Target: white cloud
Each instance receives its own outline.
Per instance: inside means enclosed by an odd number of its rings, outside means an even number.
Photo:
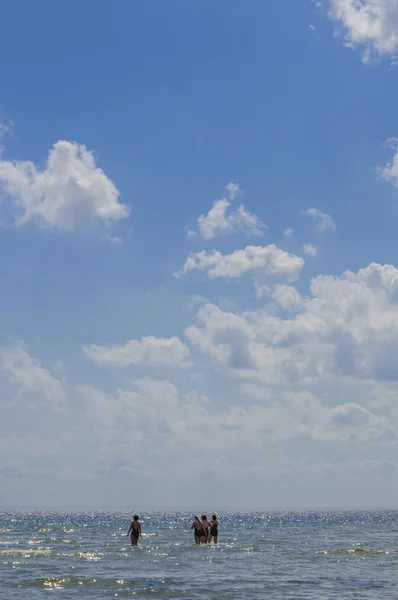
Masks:
[[[87,407],[85,420],[90,438],[94,437],[99,450],[98,463],[103,465],[110,464],[112,468],[133,469],[137,477],[144,476],[151,486],[157,481],[157,490],[164,483],[169,488],[170,475],[176,482],[181,476],[185,482],[196,475],[199,470],[205,473],[209,466],[208,462],[214,451],[213,460],[217,462],[217,450],[223,448],[227,449],[225,439],[232,435],[217,436],[218,424],[218,414],[213,421],[211,414],[211,402],[194,391],[182,397],[171,381],[158,381],[150,379],[141,379],[133,381],[131,389],[118,390],[116,394],[107,394],[93,387],[81,387],[80,390]],[[163,478],[164,468],[167,472],[167,477]],[[86,430],[81,433],[86,436]]]
[[[248,246],[244,249],[235,251],[225,255],[218,251],[207,252],[203,251],[190,255],[186,261],[182,269],[176,276],[180,276],[194,270],[205,271],[211,279],[218,278],[238,278],[247,273],[252,274],[257,293],[260,295],[266,292],[273,286],[279,283],[293,281],[297,279],[304,265],[304,260],[300,257],[288,253],[273,245],[266,246]]]
[[[293,232],[292,228],[286,228],[283,233],[284,236],[287,237],[292,237],[290,236],[294,233]]]
[[[316,208],[311,208],[300,212],[305,215],[311,216],[316,222],[317,229],[321,232],[329,230],[333,231],[336,229],[336,225],[330,216]]]
[[[255,368],[258,364],[255,349],[255,333],[243,317],[232,313],[224,312],[213,304],[207,304],[199,309],[197,317],[201,327],[195,325],[187,328],[185,334],[192,344],[199,347],[207,352],[219,362],[237,369],[248,369]]]
[[[373,417],[372,413],[368,410],[352,402],[347,404],[338,406],[331,410],[331,420],[338,425],[354,427],[364,425],[368,425],[371,421]]]
[[[398,139],[392,138],[386,142],[387,144],[395,149],[395,152],[392,160],[387,163],[384,167],[379,169],[379,172],[382,178],[389,183],[391,183],[394,187],[398,188]]]
[[[264,223],[261,222],[257,216],[247,212],[242,204],[236,209],[227,213],[233,200],[241,193],[239,185],[235,183],[230,182],[225,188],[229,195],[229,199],[225,198],[216,201],[206,215],[202,214],[198,219],[198,233],[204,240],[209,240],[215,238],[218,233],[232,233],[240,231],[250,235],[262,235],[263,231],[266,227]],[[190,230],[188,233],[189,236],[197,235],[197,232]]]
[[[346,44],[351,47],[364,46],[363,61],[367,61],[372,53],[376,53],[382,56],[386,55],[393,57],[397,54],[398,48],[398,0],[328,0],[330,16],[342,25]]]
[[[244,406],[233,403],[224,407],[217,406],[206,397],[194,391],[182,396],[171,382],[141,379],[133,382],[131,389],[119,390],[114,394],[107,394],[96,388],[87,386],[79,388],[86,405],[84,436],[96,440],[97,448],[95,453],[98,465],[107,466],[122,473],[134,472],[137,479],[144,476],[151,485],[155,480],[156,490],[163,481],[163,471],[167,466],[167,480],[183,478],[184,484],[200,475],[223,477],[230,474],[234,478],[249,469],[261,470],[271,462],[273,466],[263,474],[284,472],[284,467],[277,462],[280,452],[275,445],[291,440],[311,441],[338,445],[354,443],[362,447],[374,443],[383,444],[384,432],[392,430],[387,419],[376,415],[354,403],[338,405],[332,408],[320,402],[319,398],[311,392],[276,392],[248,384],[243,392],[256,400]],[[297,471],[296,460],[300,462],[310,460],[301,456],[290,457],[283,462],[289,464],[292,471]],[[320,462],[311,460],[312,467]]]
[[[111,236],[107,234],[103,237],[104,241],[105,241],[114,245],[119,245],[123,243],[123,241],[121,237],[117,236]]]
[[[0,120],[0,160],[5,148],[3,141],[5,136],[12,133],[12,125],[8,125]]]
[[[306,243],[308,244],[304,244],[303,249],[304,254],[309,256],[313,256],[313,257],[317,255],[317,250],[315,246],[311,243]]]
[[[25,436],[18,435],[11,433],[9,434],[0,436],[0,454],[2,458],[9,457],[21,459],[28,456],[31,458],[41,458],[49,455],[53,455],[58,453],[62,453],[62,449],[61,436],[55,441],[50,442],[37,433],[30,433]]]
[[[189,360],[190,352],[186,345],[180,341],[179,337],[163,338],[157,338],[153,336],[148,336],[138,340],[130,340],[125,345],[111,347],[96,345],[85,346],[83,349],[86,356],[95,362],[102,365],[107,366],[123,367],[131,365],[160,366],[175,366],[186,367],[190,366]]]
[[[276,384],[291,385],[344,380],[363,381],[398,382],[398,368],[395,358],[398,352],[398,269],[390,265],[372,264],[356,273],[347,271],[341,277],[319,276],[311,281],[311,295],[298,301],[298,312],[292,316],[275,316],[267,309],[242,314],[226,313],[209,304],[198,311],[198,324],[189,327],[186,332],[191,342],[202,348],[221,363],[235,370],[242,376],[270,381]]]
[[[241,387],[243,393],[266,402],[265,406],[266,418],[268,425],[274,439],[311,439],[315,441],[338,443],[353,442],[363,444],[374,442],[379,443],[386,437],[385,433],[392,433],[392,442],[397,441],[397,434],[386,417],[378,416],[362,406],[353,402],[338,405],[331,407],[324,403],[312,392],[305,390],[297,392],[282,390],[277,391],[252,384],[245,384]]]
[[[243,406],[232,401],[228,406],[217,406],[208,398],[193,390],[183,396],[170,381],[158,381],[150,379],[140,379],[133,382],[130,389],[120,389],[114,394],[107,394],[93,387],[87,386],[79,388],[86,407],[83,421],[85,426],[81,433],[87,441],[91,439],[95,445],[96,468],[107,465],[114,470],[134,472],[138,480],[142,475],[150,486],[155,485],[157,489],[172,476],[174,482],[182,478],[185,487],[199,475],[222,477],[229,475],[234,479],[249,468],[260,469],[271,462],[273,466],[263,474],[283,472],[284,468],[277,461],[284,441],[297,440],[348,447],[351,443],[362,448],[376,443],[388,447],[392,440],[385,440],[385,433],[393,431],[387,418],[376,415],[355,403],[341,404],[331,407],[321,402],[315,394],[307,391],[295,392],[270,390],[248,384],[242,393],[253,399]],[[295,461],[307,461],[308,457],[296,456],[285,457],[284,464],[290,464],[291,471],[296,471]],[[313,466],[320,461],[311,460]],[[168,473],[163,479],[164,468]]]
[[[7,479],[7,492],[14,476],[35,477],[30,496],[36,499],[39,479],[43,475],[47,480],[40,479],[40,490],[44,487],[41,503],[57,500],[64,506],[79,499],[95,506],[101,491],[101,504],[121,504],[120,497],[130,497],[133,477],[135,504],[161,504],[165,506],[178,503],[207,505],[214,500],[212,482],[217,481],[219,504],[228,504],[230,488],[238,477],[244,490],[236,504],[257,505],[261,502],[261,486],[277,490],[278,486],[270,486],[273,476],[294,474],[310,476],[311,496],[319,489],[319,477],[333,473],[337,476],[333,485],[340,485],[336,505],[345,497],[341,473],[363,470],[367,478],[372,471],[395,471],[397,418],[394,422],[355,401],[339,398],[335,404],[329,405],[323,396],[306,390],[294,391],[246,383],[240,393],[235,383],[236,394],[228,395],[228,402],[215,402],[196,389],[183,394],[172,382],[145,378],[133,381],[129,387],[110,393],[92,386],[80,386],[78,396],[69,405],[75,408],[75,426],[69,413],[67,425],[60,420],[57,424],[53,442],[48,439],[52,428],[47,427],[41,436],[0,436],[1,476]],[[286,491],[278,491],[268,501],[269,505],[283,503]],[[286,481],[290,491],[297,489],[293,478]],[[209,485],[203,486],[204,478]]]
[[[19,225],[32,221],[43,227],[65,230],[73,229],[98,222],[108,223],[128,217],[127,207],[119,202],[119,192],[113,183],[95,163],[93,155],[85,146],[65,141],[58,141],[49,152],[46,169],[40,171],[32,162],[14,161],[0,161],[0,189],[4,198],[10,200],[14,213],[15,223]]]
[[[292,286],[281,285],[277,285],[270,295],[282,308],[287,310],[295,308],[301,305],[301,297],[298,291]]]
[[[50,371],[42,367],[39,360],[31,357],[22,342],[13,346],[0,348],[0,364],[2,369],[9,375],[11,379],[20,389],[23,392],[37,395],[40,399],[42,404],[45,404],[55,409],[59,408],[65,403],[66,397],[64,388],[61,382],[51,375]]]
[[[233,201],[236,197],[242,193],[241,189],[238,183],[230,182],[225,186],[225,190],[230,194],[230,200]]]

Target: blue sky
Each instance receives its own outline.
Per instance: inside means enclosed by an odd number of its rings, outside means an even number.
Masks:
[[[0,249],[1,286],[0,357],[0,505],[75,506],[340,506],[391,505],[396,492],[398,423],[396,350],[398,328],[396,242],[398,215],[397,93],[398,3],[385,0],[263,1],[186,0],[52,3],[18,0],[3,7],[5,27],[0,40],[1,62]]]

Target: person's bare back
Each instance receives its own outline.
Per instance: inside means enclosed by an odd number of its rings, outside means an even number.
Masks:
[[[131,536],[131,539],[132,545],[137,545],[140,535],[142,535],[141,524],[138,515],[134,515],[133,519],[131,522],[129,530],[127,534]]]

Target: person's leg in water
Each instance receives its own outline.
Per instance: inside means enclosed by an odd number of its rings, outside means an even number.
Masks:
[[[139,532],[137,530],[133,530],[131,534],[131,541],[133,546],[138,544]]]

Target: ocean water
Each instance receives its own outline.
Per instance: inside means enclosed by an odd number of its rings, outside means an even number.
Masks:
[[[209,545],[195,546],[190,526],[193,514],[185,512],[150,512],[140,515],[144,535],[133,549],[126,535],[130,522],[131,514],[118,512],[18,512],[2,511],[0,515],[0,600],[55,598],[69,599],[133,598],[234,600],[285,599],[353,599],[398,598],[398,511],[348,511],[219,513],[220,533],[219,546]]]

